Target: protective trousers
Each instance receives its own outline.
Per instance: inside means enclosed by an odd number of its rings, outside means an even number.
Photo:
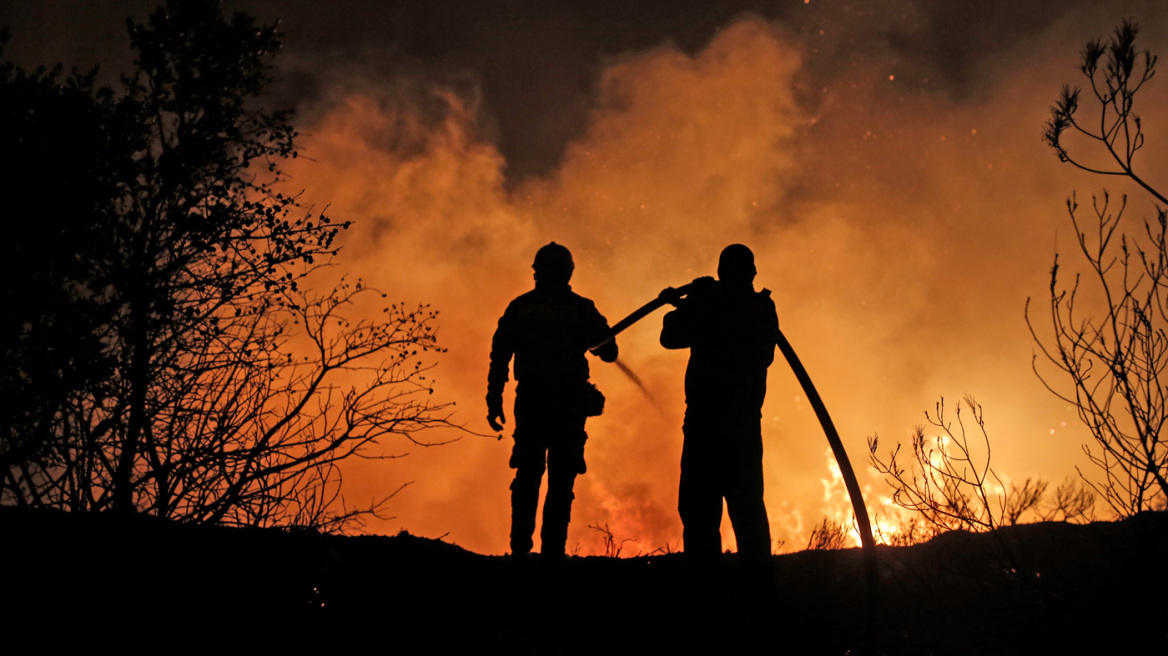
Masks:
[[[684,552],[692,557],[714,559],[721,553],[720,525],[724,498],[735,534],[739,553],[749,558],[768,558],[771,554],[771,538],[763,494],[762,443],[759,421],[733,423],[724,420],[719,422],[695,422],[688,418],[683,426],[684,438],[678,508],[683,524]]]
[[[548,474],[548,487],[544,504],[541,533],[541,553],[545,556],[562,556],[565,552],[568,527],[570,521],[574,482],[577,475],[584,472],[585,418],[574,398],[570,407],[560,403],[554,399],[525,397],[522,391],[517,394],[515,413],[516,431],[510,466],[517,471],[511,486],[512,522],[510,541],[512,554],[525,554],[531,551],[539,493],[545,468]]]

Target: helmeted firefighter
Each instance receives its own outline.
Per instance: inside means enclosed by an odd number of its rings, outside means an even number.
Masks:
[[[699,559],[715,559],[721,552],[720,524],[724,498],[742,555],[758,559],[771,556],[770,530],[763,495],[761,410],[766,391],[767,369],[774,359],[778,322],[775,306],[767,289],[756,293],[752,284],[756,273],[752,251],[741,243],[725,247],[719,259],[718,278],[696,279],[685,299],[669,298],[678,307],[665,316],[659,342],[668,349],[691,349],[685,380],[686,410],[683,427],[684,438],[678,508],[683,524],[684,552]]]
[[[574,293],[568,285],[575,267],[570,252],[565,246],[552,242],[539,249],[533,262],[535,289],[511,301],[499,322],[492,343],[487,395],[488,421],[494,430],[501,431],[504,417],[502,396],[512,358],[517,385],[514,412],[515,421],[514,444],[509,465],[517,471],[511,486],[512,522],[510,541],[512,555],[521,556],[531,552],[539,490],[545,467],[549,476],[541,532],[541,554],[547,558],[564,556],[575,478],[586,471],[584,455],[586,417],[600,414],[604,399],[589,381],[589,367],[585,352],[609,336],[609,325],[591,301]],[[615,361],[619,352],[613,339],[591,353],[606,362]]]

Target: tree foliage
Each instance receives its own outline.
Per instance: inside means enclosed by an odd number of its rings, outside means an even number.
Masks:
[[[41,223],[18,247],[18,266],[30,272],[34,287],[9,293],[17,311],[4,322],[12,369],[4,374],[3,391],[19,391],[26,403],[4,413],[0,449],[4,465],[3,502],[77,509],[141,511],[183,520],[243,524],[291,523],[329,526],[352,515],[339,499],[339,460],[368,451],[381,437],[407,435],[445,420],[442,406],[430,403],[431,385],[417,355],[436,348],[433,311],[391,306],[375,321],[352,319],[358,303],[377,294],[359,282],[316,296],[304,290],[305,279],[336,255],[335,238],[347,225],[301,207],[294,196],[285,195],[280,162],[296,155],[289,113],[263,107],[270,59],[279,48],[279,33],[239,12],[227,18],[213,1],[185,0],[159,7],[144,24],[128,23],[136,69],[122,78],[121,91],[95,87],[95,73],[63,75],[59,68],[28,73],[8,63],[0,70],[0,107],[15,116],[0,138],[21,147],[5,157],[29,157],[42,167],[25,180],[5,179],[7,198],[24,196],[16,214]]]
[[[112,312],[100,262],[115,259],[106,228],[119,182],[114,163],[127,160],[133,151],[115,135],[116,108],[109,91],[94,88],[95,72],[65,75],[60,67],[26,72],[7,61],[0,63],[0,150],[4,163],[0,184],[4,192],[10,246],[0,261],[6,283],[0,289],[0,334],[6,362],[0,382],[0,472],[28,459],[51,458],[50,447],[59,435],[77,432],[70,409],[77,401],[77,390],[97,388],[113,374],[114,363],[104,343]],[[8,39],[7,33],[0,33],[0,53]]]
[[[1086,272],[1068,282],[1061,273],[1057,254],[1051,271],[1049,315],[1054,337],[1043,339],[1035,328],[1027,303],[1027,323],[1044,359],[1058,372],[1057,378],[1042,374],[1035,356],[1035,370],[1049,390],[1077,408],[1078,415],[1091,432],[1094,443],[1082,447],[1102,478],[1091,483],[1113,510],[1125,516],[1162,504],[1168,499],[1168,437],[1163,433],[1168,417],[1168,382],[1163,379],[1168,363],[1168,297],[1164,296],[1168,280],[1168,216],[1163,205],[1156,205],[1156,219],[1145,221],[1142,229],[1130,233],[1121,226],[1128,199],[1125,194],[1118,201],[1106,191],[1092,197],[1091,211],[1085,216],[1074,194],[1066,203]],[[1135,104],[1136,96],[1154,76],[1157,57],[1136,47],[1137,25],[1125,21],[1107,42],[1094,40],[1083,49],[1079,69],[1089,83],[1088,103],[1082,107],[1084,93],[1079,87],[1064,87],[1046,125],[1044,139],[1061,160],[1091,173],[1129,179],[1152,196],[1155,203],[1168,205],[1168,200],[1136,170],[1136,155],[1145,145],[1143,126]]]

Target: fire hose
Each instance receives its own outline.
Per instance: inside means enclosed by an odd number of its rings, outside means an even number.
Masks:
[[[874,610],[878,579],[877,555],[869,517],[859,484],[841,439],[827,410],[809,375],[783,333],[779,329],[776,334],[776,343],[797,378],[821,425],[838,465],[852,504],[858,526],[864,557],[870,611]],[[591,349],[598,348],[614,338],[618,334],[664,305],[688,294],[695,283],[691,283],[675,289],[663,291],[657,298],[642,306],[613,326],[609,336]]]

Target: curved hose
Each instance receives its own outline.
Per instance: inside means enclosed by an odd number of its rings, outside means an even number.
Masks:
[[[835,457],[851,501],[858,525],[865,561],[870,617],[875,607],[878,582],[878,565],[876,548],[869,517],[859,484],[841,439],[831,419],[825,406],[807,372],[790,344],[780,330],[777,335],[777,344],[801,385],[818,418]]]

